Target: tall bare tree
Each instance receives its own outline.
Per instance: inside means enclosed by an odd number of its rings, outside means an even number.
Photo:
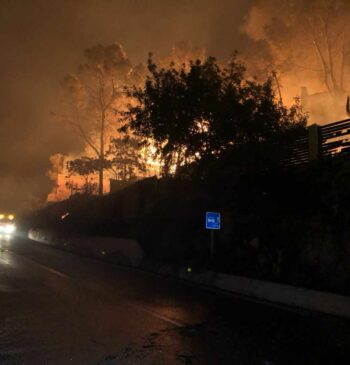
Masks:
[[[92,153],[99,161],[98,167],[99,181],[98,191],[101,196],[103,193],[103,188],[106,153],[106,145],[108,142],[108,136],[115,134],[118,128],[118,111],[123,108],[125,101],[125,97],[124,88],[139,76],[139,68],[133,68],[121,45],[117,44],[113,44],[108,46],[97,45],[84,51],[85,62],[79,66],[77,72],[73,75],[67,75],[62,83],[65,96],[65,105],[63,118],[79,136],[86,145],[91,149]]]
[[[350,25],[350,2],[346,0],[256,0],[246,24],[245,31],[259,42],[265,41],[264,46],[269,48],[269,60],[277,70],[283,74],[291,73],[298,74],[299,79],[309,79],[316,78],[321,82],[332,97],[334,101],[341,100],[341,104],[344,105],[344,96],[349,80],[348,76],[350,68],[350,39],[349,35]]]

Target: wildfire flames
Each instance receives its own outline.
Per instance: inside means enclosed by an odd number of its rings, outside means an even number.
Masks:
[[[310,115],[309,122],[321,124],[346,117],[345,104],[348,87],[350,80],[350,43],[347,36],[349,28],[350,6],[342,2],[334,1],[328,7],[314,1],[307,5],[303,2],[286,2],[288,7],[274,0],[255,0],[240,31],[247,37],[247,45],[243,46],[239,55],[247,67],[248,77],[265,78],[270,76],[275,85],[277,98],[287,106],[293,103],[296,96],[300,98],[305,111]],[[52,201],[62,200],[77,192],[81,192],[89,186],[92,190],[99,184],[98,173],[92,173],[87,176],[73,175],[67,169],[67,162],[79,156],[57,154],[50,157],[52,167],[48,175],[55,185],[47,200]],[[101,57],[112,56],[112,58],[103,60],[99,68],[105,67],[107,72],[118,63],[120,70],[124,70],[124,80],[131,76],[135,85],[143,85],[147,71],[144,66],[133,66],[120,45],[115,44],[107,47],[99,46],[93,47],[85,52],[86,59],[100,62]],[[175,65],[188,65],[191,60],[205,60],[206,50],[192,46],[186,41],[173,48],[169,56],[154,60],[161,67],[167,67],[171,63]],[[145,156],[147,173],[142,176],[158,175],[160,164],[152,155],[152,149],[141,151]],[[92,157],[101,156],[104,149],[92,148],[91,140],[85,137],[85,147],[82,156]],[[109,180],[116,177],[107,168],[104,172],[103,193],[110,192]],[[75,90],[77,99],[84,97],[84,92],[73,76],[70,87]],[[105,142],[118,136],[115,131],[105,130]],[[125,109],[128,102],[124,96],[119,101],[118,109]],[[112,81],[112,96],[119,93]],[[88,62],[80,70],[88,70],[90,66]],[[105,93],[101,99],[108,98]],[[131,85],[126,83],[121,86]],[[322,20],[327,19],[326,23]]]
[[[70,172],[68,168],[68,162],[83,156],[87,158],[96,158],[97,147],[100,142],[100,136],[93,132],[90,136],[82,130],[81,125],[68,119],[68,124],[73,126],[76,132],[81,135],[84,144],[84,148],[80,156],[71,154],[55,154],[50,157],[51,168],[46,175],[54,182],[54,186],[47,198],[48,202],[64,200],[77,193],[96,193],[99,185],[99,176],[98,172],[81,175]],[[133,68],[121,45],[115,44],[107,47],[98,46],[85,51],[94,62],[101,57],[101,52],[107,53],[108,60],[102,60],[102,65],[98,65],[98,69],[105,67],[107,71],[118,63],[117,67],[123,70],[128,69],[127,77],[131,76],[134,84],[139,85],[143,83],[146,75],[144,67],[139,65]],[[108,84],[102,93],[102,98],[108,98],[116,94],[120,95],[112,103],[106,122],[103,137],[103,150],[107,152],[111,141],[126,137],[117,130],[121,127],[116,118],[114,110],[123,111],[131,101],[124,95],[119,92],[112,79],[110,94],[108,96]],[[172,49],[170,56],[157,60],[161,66],[166,67],[171,63],[180,66],[184,64],[189,65],[190,60],[197,59],[205,60],[205,50],[193,47],[187,42],[183,42]],[[161,163],[155,156],[155,149],[152,145],[152,141],[148,141],[148,146],[137,150],[139,159],[144,162],[144,171],[138,171],[135,178],[141,178],[160,175]],[[78,104],[74,105],[74,114],[83,102],[84,90],[75,76],[68,76],[65,81],[69,91],[74,93],[74,101]],[[121,180],[112,169],[106,168],[103,173],[103,193],[108,193],[111,189],[110,180]],[[90,65],[79,67],[83,69]],[[121,85],[120,89],[127,85]],[[116,153],[118,159],[118,151]]]
[[[67,163],[68,161],[76,158],[78,156],[70,155],[55,154],[50,157],[50,159],[52,166],[47,175],[55,184],[51,192],[48,194],[47,201],[48,202],[60,201],[68,198],[72,195],[76,193],[83,192],[85,184],[88,182],[89,186],[93,187],[97,186],[98,182],[98,174],[91,174],[88,178],[87,182],[85,177],[77,175],[70,175],[67,168]],[[104,193],[109,192],[109,179],[105,179],[103,189]]]
[[[64,200],[75,194],[88,192],[91,193],[96,193],[99,178],[97,173],[90,174],[86,177],[75,174],[74,175],[70,174],[67,168],[67,162],[80,156],[72,155],[55,154],[50,157],[51,168],[46,175],[54,182],[54,187],[47,197],[47,202],[52,202]],[[146,171],[143,177],[160,176],[161,163],[154,155],[155,149],[151,146],[141,151],[146,162]],[[103,190],[104,194],[111,192],[111,186],[110,181],[115,179],[113,172],[106,170],[104,173],[104,179]],[[91,152],[86,145],[85,156],[91,155]]]

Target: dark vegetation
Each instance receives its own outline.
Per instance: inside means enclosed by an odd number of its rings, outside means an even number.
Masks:
[[[350,199],[350,161],[343,158],[334,158],[311,166],[295,169],[278,169],[259,173],[227,176],[227,172],[214,175],[204,182],[191,182],[179,178],[147,179],[136,183],[117,193],[102,197],[77,195],[66,201],[49,206],[31,218],[31,225],[52,228],[66,232],[136,238],[145,250],[148,257],[161,261],[165,264],[184,266],[189,265],[195,270],[208,269],[326,290],[349,293],[350,277],[349,273]],[[223,230],[216,232],[216,251],[213,258],[209,257],[210,234],[204,227],[204,218],[206,210],[221,211]],[[71,213],[63,221],[60,217],[67,212]]]
[[[271,80],[261,83],[244,79],[244,67],[234,59],[225,70],[220,69],[213,58],[209,58],[205,63],[198,61],[188,67],[159,69],[149,60],[150,75],[144,87],[131,89],[128,94],[137,100],[126,114],[127,128],[146,143],[150,138],[155,142],[158,155],[164,163],[163,177],[142,180],[117,193],[101,197],[85,195],[77,195],[68,200],[47,207],[32,217],[31,225],[78,233],[136,238],[145,250],[148,258],[176,266],[190,265],[195,270],[207,269],[326,290],[349,293],[350,276],[349,272],[350,162],[346,157],[336,157],[300,167],[285,168],[283,162],[288,153],[288,142],[305,132],[306,118],[298,104],[289,109],[276,101]],[[216,232],[216,249],[213,257],[209,256],[209,232],[204,229],[205,211],[220,211],[222,215],[222,230]],[[68,211],[68,216],[61,218]]]

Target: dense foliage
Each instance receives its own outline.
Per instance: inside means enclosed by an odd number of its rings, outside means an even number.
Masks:
[[[245,67],[234,57],[226,67],[220,67],[214,58],[210,57],[203,62],[198,60],[177,68],[173,63],[167,68],[159,68],[149,57],[148,64],[149,75],[143,87],[134,87],[128,92],[133,101],[125,114],[128,123],[126,128],[145,140],[154,143],[157,155],[163,160],[165,174],[180,172],[179,167],[200,164],[206,161],[215,160],[249,146],[246,157],[259,147],[279,143],[286,137],[305,128],[307,119],[298,102],[289,109],[283,106],[275,97],[271,79],[261,83],[254,79],[245,79]]]

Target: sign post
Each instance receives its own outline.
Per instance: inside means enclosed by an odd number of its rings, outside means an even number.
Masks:
[[[210,233],[211,233],[210,248],[210,256],[213,257],[214,253],[215,238],[214,234],[214,230],[212,229]]]
[[[216,230],[220,230],[221,228],[221,217],[220,213],[216,212],[206,212],[206,229],[208,229],[211,231],[210,248],[210,255],[213,256],[215,247],[215,240],[214,231]]]

